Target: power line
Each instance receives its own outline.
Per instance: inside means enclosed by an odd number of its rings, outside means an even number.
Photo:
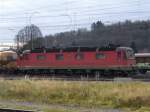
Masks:
[[[38,25],[39,28],[50,28],[48,27],[57,28],[62,28],[67,27],[74,26],[74,24],[59,24],[55,25]],[[0,27],[1,28],[5,29],[3,28],[7,29],[12,28],[18,29],[16,28],[23,28],[23,26],[11,26],[9,27],[5,26],[7,27],[4,26],[2,27]],[[81,23],[75,24],[78,26],[87,25],[91,25],[92,23],[93,22],[89,22],[85,23]],[[110,21],[104,21],[106,22],[113,23]],[[140,17],[138,16],[133,16],[136,17]],[[39,23],[42,24],[44,23]],[[46,23],[45,22],[45,24],[46,24]],[[48,23],[47,22],[47,24],[48,24]]]
[[[83,12],[82,15],[87,16],[97,16],[102,15],[100,16],[116,14],[117,15],[121,13],[123,13],[125,12],[104,12],[99,14],[99,13],[93,13],[93,11],[94,10],[91,10],[87,9],[84,14]],[[15,23],[17,19],[17,23],[18,21],[22,21],[22,19],[27,19],[27,17],[4,17],[0,19],[2,20],[0,21],[8,21],[6,22],[11,21],[15,20],[14,21]],[[55,18],[64,17],[66,16],[60,14],[58,15],[48,15],[42,16],[40,15],[36,17],[36,19],[47,18]],[[130,13],[134,14],[139,13],[149,13],[149,11],[146,12],[146,11],[141,12],[137,11],[133,12],[126,12],[125,13],[129,13],[130,15]],[[101,8],[99,9],[95,9],[95,11],[94,12],[97,12],[99,10],[103,11],[103,10],[107,9],[105,8]],[[76,16],[78,16],[82,17],[81,14],[76,14]],[[111,8],[107,8],[108,9],[112,9],[115,7],[109,7]],[[118,8],[121,6],[118,6],[114,8]],[[92,13],[89,13],[90,12]]]
[[[88,13],[76,14],[76,16],[80,16],[81,18],[81,14],[82,15],[86,16],[85,15],[91,16],[96,15],[102,15],[115,14],[121,14],[125,13],[130,14],[128,13],[135,14],[148,13],[150,13],[150,11],[122,11],[118,12],[110,12],[96,13],[90,13],[86,12]],[[67,17],[64,15],[46,15],[42,16],[36,16],[36,19],[41,18],[52,18],[63,17]],[[11,19],[9,20],[14,19],[25,19],[28,17],[11,17],[7,18],[2,18],[1,21],[2,19],[6,20],[9,19],[7,20]]]
[[[72,4],[76,2],[76,0],[72,1],[74,0],[71,1],[63,2],[59,4],[57,3],[58,4],[54,4],[43,6],[42,6],[35,8],[24,10],[19,10],[17,13],[16,11],[14,12],[8,13],[8,15],[17,14],[18,16],[18,13],[24,13],[22,14],[29,12],[33,13],[31,12],[36,11],[39,9],[45,8],[56,7],[57,7],[61,5],[66,5],[67,3]],[[33,7],[33,6],[32,5],[32,7]],[[21,8],[22,8],[22,7],[21,6]]]
[[[73,7],[69,8],[69,11],[76,9],[80,9],[80,11],[84,11],[85,9],[85,11],[89,11],[90,8],[90,10],[94,8],[95,11],[95,8],[101,6],[99,5],[93,5],[95,6],[91,6],[79,7]],[[122,8],[124,5],[128,7],[130,5],[133,7],[133,5],[136,5],[137,7],[137,3],[135,4],[136,3],[132,4],[123,4],[120,6],[120,5],[109,7],[108,6],[104,8],[100,8],[97,10],[104,10],[111,9]],[[63,10],[61,9],[56,9],[54,10],[50,9],[50,11],[54,12],[58,12]],[[82,9],[83,10],[81,10],[81,9]]]
[[[42,25],[38,27],[67,27],[71,25],[72,24],[63,24],[61,25]],[[22,26],[11,26],[12,29],[13,28],[22,28]],[[81,26],[79,25],[91,24],[89,23],[82,23],[77,25]],[[5,28],[9,29],[10,27],[0,27],[1,28]]]
[[[94,7],[95,8],[96,6],[100,6],[100,4],[99,5],[94,5],[94,6],[86,6],[86,7],[72,7],[68,9],[70,12],[72,9],[86,8],[89,9]],[[39,9],[42,10],[43,8],[52,8],[49,5],[47,7],[46,6],[44,7],[35,8],[31,10],[31,12],[30,13],[34,12],[34,11],[38,11],[36,9]],[[124,2],[124,4],[123,5],[133,5],[131,3],[134,3],[135,5],[137,5],[137,2],[140,2],[136,0],[136,1],[133,1],[130,3],[130,2]],[[113,9],[113,8],[118,8],[118,5],[119,5],[120,8],[120,4],[117,4],[117,6],[114,7],[106,7],[106,8],[101,8],[100,10]],[[58,6],[57,9],[54,9],[54,10],[50,10],[52,12],[52,11],[56,11],[56,12],[62,11],[62,9],[58,9]],[[23,13],[23,14],[19,14],[19,15],[24,15],[24,13],[27,13],[28,12],[29,13],[29,11],[25,11],[25,12],[23,11],[20,12]],[[103,4],[104,7],[106,5],[106,6],[112,5],[112,4],[106,4],[105,5]],[[12,13],[11,14],[8,13],[7,15],[14,15]],[[55,6],[55,5],[52,5],[52,6]],[[65,4],[66,2],[64,3]],[[129,3],[130,3],[130,4]],[[136,4],[135,3],[136,3]],[[121,7],[122,7],[122,6]],[[24,13],[23,13],[24,12]],[[18,15],[18,14],[17,15]],[[5,16],[6,16],[6,15]]]
[[[134,14],[145,13],[149,13],[150,11],[129,11],[131,12],[127,11],[129,12],[111,12],[97,13],[91,13],[87,12],[86,14],[82,14],[82,15],[87,16],[91,15],[89,16],[97,16],[102,15],[100,16],[104,15],[102,16],[110,14],[112,15],[113,14],[117,15],[121,13],[127,13],[131,14],[129,13]],[[56,16],[52,15],[48,15],[46,16],[37,16],[36,20],[37,19],[46,18],[59,17],[65,17],[62,15],[54,15]],[[28,17],[8,17],[10,18],[2,18],[2,21],[4,19],[5,21],[15,19],[24,19]],[[78,14],[75,16],[80,16],[81,18],[81,14]],[[99,8],[98,10],[100,10]],[[18,21],[17,20],[17,22],[18,22]]]
[[[41,9],[39,10],[47,8],[54,7],[56,8],[56,6],[57,6],[59,5],[48,5],[44,7],[34,8],[36,9],[32,9],[29,11],[36,11],[37,9]],[[139,1],[137,0],[134,1],[128,2],[123,2],[123,5],[127,4],[130,5],[132,3],[136,3],[136,6]],[[109,3],[107,4],[100,4],[96,6],[98,6],[102,5],[103,6],[107,5],[105,6],[113,5]],[[93,6],[87,6],[83,8],[86,8],[95,7],[95,5]],[[79,9],[79,7],[74,8],[71,6],[73,8],[69,8],[69,10],[74,9]],[[58,10],[58,7],[57,7],[56,11],[57,10],[59,11],[63,9]],[[120,5],[118,2],[117,6]],[[64,3],[66,6],[67,1],[66,3]],[[77,2],[75,3],[79,3],[81,2]],[[75,1],[74,0],[74,2],[75,2]],[[72,3],[73,3],[73,2],[72,1]],[[69,4],[70,6],[70,3]],[[54,9],[54,10],[55,10],[56,9]],[[52,11],[52,10],[51,9],[51,11]]]
[[[46,26],[43,24],[51,24],[49,23],[36,23],[40,25],[37,25],[42,28],[49,27],[56,27],[57,28],[62,27],[60,28],[64,27],[68,27],[69,29],[70,26],[74,26],[75,24],[69,24],[61,25],[63,24],[51,25],[46,25]],[[21,26],[1,26],[0,28],[4,30],[4,29],[15,28],[20,29],[18,28],[23,28],[22,24]],[[131,18],[135,17],[133,18],[140,17],[136,15],[131,15],[130,19]],[[96,15],[100,15],[101,17],[99,17],[101,18],[97,17],[98,19],[96,20],[102,20],[102,17],[100,14],[96,14]],[[79,26],[80,26],[84,24],[85,23],[78,23],[78,24],[75,25]],[[88,23],[88,24],[92,24],[92,21]],[[127,13],[131,13],[131,14],[135,12],[129,12]],[[76,22],[80,22],[79,21],[81,22],[81,19]],[[146,16],[140,16],[142,18]],[[111,22],[109,21],[109,23],[113,23]],[[129,18],[128,16],[127,20]],[[120,13],[122,13],[121,11]],[[123,17],[122,15],[121,17]],[[141,13],[142,13],[142,12],[141,11]],[[115,14],[116,14],[116,13],[115,12]],[[110,15],[110,17],[111,17],[111,16]],[[83,18],[83,20],[84,20],[84,19]],[[86,19],[85,20],[86,22]]]
[[[100,14],[94,14],[96,13],[92,14],[90,13],[89,15],[89,12],[94,12],[92,10],[88,11],[89,9],[84,13],[88,13],[83,15],[86,16],[84,15],[88,16],[92,15],[90,16],[99,15],[103,15],[107,14],[105,15],[110,14],[118,14],[118,12],[110,12],[112,13],[108,12]],[[3,17],[2,19],[3,21],[6,20],[4,21],[15,19],[16,20],[17,18],[17,23],[19,19],[23,19],[27,19],[27,17],[6,17],[8,18],[4,17],[6,18]],[[51,15],[47,16],[37,16],[39,17],[35,19],[42,18],[46,18],[55,17],[53,18],[59,17],[63,17],[63,15]],[[121,6],[117,7],[119,6],[115,7],[113,7],[103,8],[97,9],[94,11],[103,10],[116,8],[119,8]],[[140,2],[138,1],[134,1],[133,3]],[[131,12],[127,12],[125,13],[129,13]],[[75,16],[79,16],[81,15],[77,15]],[[146,13],[145,12],[142,12],[142,13]],[[146,12],[147,13],[148,13],[150,12]],[[129,3],[128,1],[127,3]],[[134,13],[136,13],[135,11]],[[137,13],[138,13],[138,12],[137,11]],[[21,20],[21,21],[22,21],[23,20]]]

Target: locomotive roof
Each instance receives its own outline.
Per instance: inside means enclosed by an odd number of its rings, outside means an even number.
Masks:
[[[45,51],[46,52],[59,52],[61,50],[69,52],[80,50],[81,51],[94,51],[98,49],[98,50],[105,51],[109,51],[116,50],[116,47],[69,47],[65,48],[37,48],[33,50],[31,50],[32,53],[36,53]]]

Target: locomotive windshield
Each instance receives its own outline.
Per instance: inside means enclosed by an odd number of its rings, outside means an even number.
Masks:
[[[134,53],[134,52],[131,48],[127,47],[118,47],[117,50],[119,56],[119,52],[121,56],[121,52],[123,52],[123,55],[125,59],[134,59],[135,58]]]

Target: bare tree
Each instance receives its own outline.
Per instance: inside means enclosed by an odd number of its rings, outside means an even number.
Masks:
[[[32,24],[32,25],[24,27],[24,28],[19,31],[15,38],[15,41],[20,44],[20,45],[25,47],[29,49],[29,48],[32,49],[36,47],[40,47],[45,45],[44,44],[43,40],[45,39],[41,39],[44,37],[43,36],[39,28],[39,27],[36,26]]]

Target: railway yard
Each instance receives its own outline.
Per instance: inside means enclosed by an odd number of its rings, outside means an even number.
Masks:
[[[0,0],[0,112],[150,112],[150,0],[35,0]]]
[[[133,49],[129,47],[119,46],[108,44],[107,46],[97,47],[72,47],[60,48],[62,47],[54,48],[38,48],[27,50],[21,51],[5,50],[0,52],[0,112],[68,112],[150,112],[150,53],[139,53],[135,54]]]
[[[54,49],[36,49],[32,51],[28,50],[21,53],[17,54],[13,51],[2,51],[0,54],[0,95],[0,107],[2,111],[7,112],[11,112],[15,111],[21,112],[25,111],[42,112],[141,112],[150,111],[150,84],[149,86],[150,78],[150,69],[149,62],[150,54],[134,54],[132,49],[128,47],[116,47],[112,48],[108,47],[96,48],[89,48],[85,47],[81,48],[76,48]]]

